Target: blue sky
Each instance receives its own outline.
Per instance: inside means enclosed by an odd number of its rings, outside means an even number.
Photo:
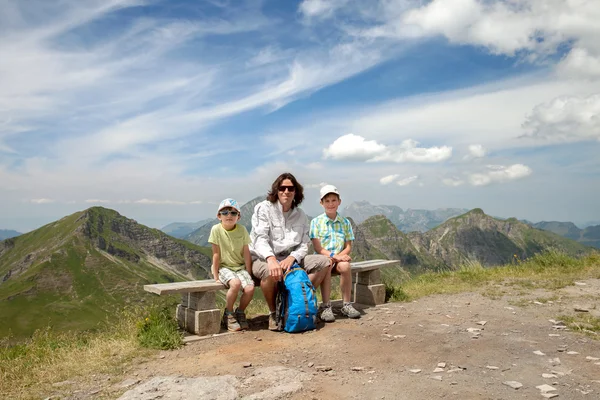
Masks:
[[[280,172],[292,171],[306,188],[305,210],[313,215],[319,212],[318,188],[327,182],[339,187],[344,204],[360,200],[406,208],[479,207],[490,215],[534,220],[569,220],[578,223],[600,219],[600,42],[600,3],[592,0],[381,0],[227,1],[93,0],[33,1],[0,0],[0,228],[26,231],[92,205],[103,205],[155,228],[174,221],[195,221],[214,215],[216,205],[227,196],[244,202],[264,193]]]

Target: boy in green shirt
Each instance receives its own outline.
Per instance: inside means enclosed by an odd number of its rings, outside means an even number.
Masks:
[[[223,317],[223,322],[229,331],[245,330],[249,328],[245,313],[246,308],[252,299],[254,292],[254,283],[250,274],[252,266],[252,262],[248,244],[251,242],[246,228],[242,225],[237,224],[241,216],[238,204],[234,199],[228,198],[220,203],[217,215],[220,222],[212,227],[208,242],[212,244],[212,272],[215,280],[224,284],[228,289],[226,296],[226,307]],[[240,289],[242,293],[238,308],[234,311],[233,307]]]

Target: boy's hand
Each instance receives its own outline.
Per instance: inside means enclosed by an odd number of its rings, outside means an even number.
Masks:
[[[348,255],[338,255],[340,254],[332,256],[332,260],[335,262],[349,262],[351,261],[351,257]]]
[[[219,278],[215,279],[215,283],[223,283],[218,279]]]

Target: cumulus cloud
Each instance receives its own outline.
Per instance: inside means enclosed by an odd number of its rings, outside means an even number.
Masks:
[[[456,178],[446,178],[442,180],[442,183],[447,186],[454,187],[460,186],[465,183],[464,182],[463,180]]]
[[[381,178],[379,182],[383,185],[387,185],[391,183],[399,177],[399,175],[397,174],[393,174]]]
[[[482,158],[486,155],[487,151],[486,150],[482,145],[478,144],[468,145],[469,154],[469,158]]]
[[[514,164],[507,167],[499,165],[488,165],[487,167],[488,171],[481,173],[474,173],[469,175],[469,183],[474,186],[483,186],[495,183],[502,183],[523,178],[532,174],[532,170],[528,166],[521,164]]]
[[[418,176],[411,176],[397,181],[396,184],[400,186],[406,186],[418,179]]]
[[[87,199],[83,202],[91,204],[102,203],[110,203],[110,200],[100,199]]]
[[[549,102],[541,104],[535,107],[525,120],[523,127],[527,132],[526,137],[556,142],[569,142],[589,140],[600,140],[600,93],[588,97],[576,96],[556,98]]]
[[[405,162],[422,163],[432,163],[444,161],[450,158],[452,154],[452,148],[448,146],[434,147],[426,148],[420,147],[418,142],[410,139],[404,140],[400,145],[394,146],[381,144],[373,140],[367,140],[361,136],[353,134],[348,134],[338,138],[327,148],[322,152],[325,159],[362,161],[373,162],[392,162],[401,163]]]

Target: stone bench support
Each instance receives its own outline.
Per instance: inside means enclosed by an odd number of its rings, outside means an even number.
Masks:
[[[216,299],[216,291],[226,288],[223,284],[217,283],[213,280],[200,280],[196,281],[191,281],[161,284],[145,285],[143,290],[160,295],[181,293],[181,304],[177,305],[176,316],[180,328],[197,335],[202,336],[219,333],[221,321],[221,310],[217,308]]]

